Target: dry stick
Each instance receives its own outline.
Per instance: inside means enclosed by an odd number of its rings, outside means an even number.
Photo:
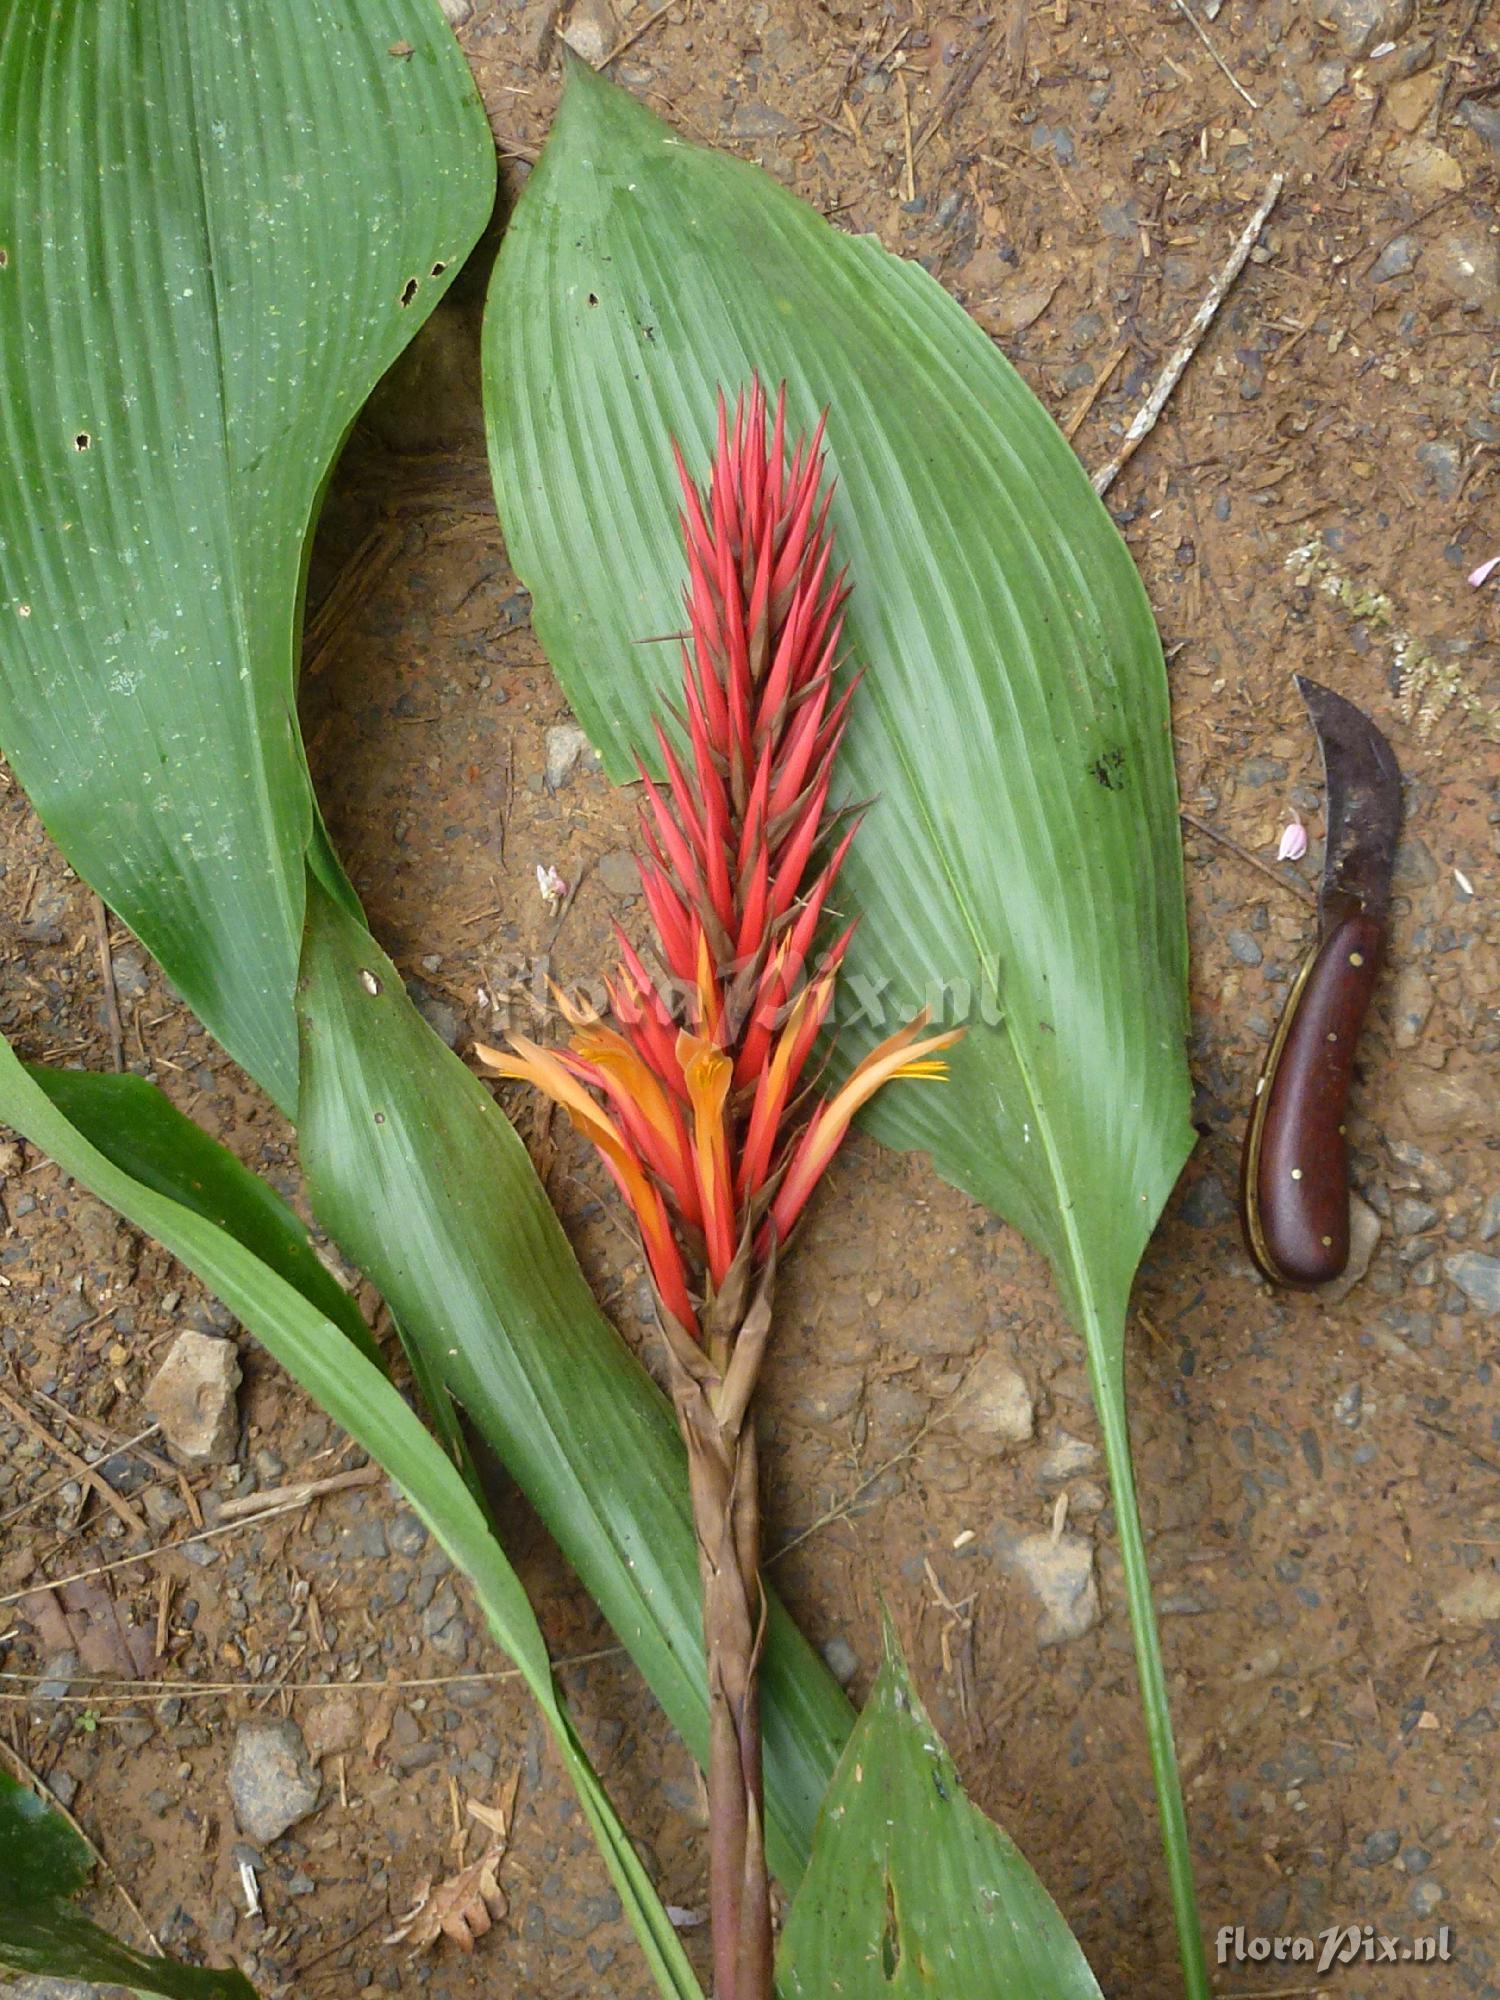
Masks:
[[[251,1518],[272,1509],[301,1504],[325,1495],[378,1483],[385,1476],[380,1466],[373,1464],[319,1479],[297,1481],[227,1501],[220,1506],[218,1517],[221,1523]]]
[[[1178,815],[1183,823],[1219,844],[1283,889],[1312,907],[1318,902],[1315,893],[1293,878],[1284,876],[1227,833],[1183,809]]]
[[[1114,352],[1075,410],[1067,419],[1062,426],[1065,437],[1071,441],[1089,414],[1095,402],[1130,351],[1130,340],[1125,340]]]
[[[66,1478],[39,1490],[0,1516],[0,1528],[5,1526],[55,1495],[66,1482]],[[130,1453],[147,1437],[155,1433],[159,1427],[153,1424],[145,1430],[113,1447],[101,1461],[101,1465],[110,1459]],[[141,1457],[153,1464],[159,1463],[152,1454],[140,1453]],[[76,1423],[79,1419],[75,1416],[70,1419]]]
[[[607,69],[617,58],[638,41],[673,7],[679,4],[679,0],[667,0],[667,4],[660,7],[623,35],[601,60],[599,67],[600,73]]]
[[[94,923],[101,967],[106,1019],[113,1069],[122,1074],[125,1067],[123,1030],[109,934],[107,908],[98,893],[93,896]]]
[[[1240,97],[1254,110],[1259,111],[1262,107],[1240,83],[1218,52],[1201,23],[1184,0],[1173,0],[1173,4],[1189,23],[1214,62]]]
[[[1174,352],[1127,430],[1116,455],[1092,475],[1091,484],[1102,498],[1145,438],[1150,433],[1247,259],[1282,190],[1284,178],[1280,173],[1273,176],[1233,249],[1198,308],[1180,344]]]
[[[0,1751],[19,1780],[30,1785],[49,1806],[61,1814],[85,1846],[105,1877],[132,1915],[149,1944],[158,1955],[164,1955],[163,1947],[147,1922],[141,1910],[101,1851],[72,1812],[62,1802],[45,1782],[7,1742],[0,1738]]]
[[[938,129],[951,118],[972,89],[1000,39],[1003,29],[995,23],[981,37],[952,79],[938,104],[921,122],[912,141],[912,156],[918,156]]]
[[[317,1679],[295,1680],[288,1679],[203,1682],[181,1677],[154,1679],[122,1679],[116,1676],[69,1674],[68,1687],[89,1689],[89,1693],[46,1696],[47,1703],[97,1706],[112,1699],[131,1704],[143,1696],[198,1698],[283,1691],[327,1693],[340,1692],[372,1693],[443,1688],[459,1684],[497,1684],[520,1678],[520,1669],[511,1668],[421,1677],[341,1680]],[[555,1672],[626,1656],[624,1647],[619,1644],[556,1658],[552,1663]],[[56,1667],[46,1672],[0,1670],[0,1682],[29,1688],[58,1681]],[[35,1696],[0,1690],[0,1701],[31,1702]]]
[[[98,1469],[89,1464],[56,1438],[17,1401],[0,1388],[0,1406],[70,1470],[76,1478],[86,1483],[135,1535],[148,1538],[147,1525],[138,1511],[113,1488]]]

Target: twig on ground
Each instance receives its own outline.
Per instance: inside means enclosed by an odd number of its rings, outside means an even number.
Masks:
[[[60,1813],[85,1846],[106,1879],[129,1911],[153,1950],[163,1955],[163,1947],[147,1922],[141,1910],[98,1847],[75,1816],[10,1744],[0,1738],[0,1753],[9,1764],[18,1780],[31,1786],[50,1807]]]
[[[1254,110],[1259,111],[1262,107],[1238,80],[1218,52],[1202,24],[1187,4],[1187,0],[1173,0],[1173,4],[1190,24],[1213,61],[1240,97]]]
[[[939,102],[919,124],[912,143],[913,156],[918,157],[937,130],[949,121],[972,89],[1004,32],[999,23],[990,26],[982,35],[952,78]]]
[[[1282,190],[1284,178],[1280,173],[1273,176],[1233,249],[1195,313],[1184,336],[1157,379],[1140,411],[1130,424],[1115,456],[1091,476],[1094,489],[1102,498],[1153,427],[1247,259]]]
[[[1071,441],[1089,414],[1095,402],[1129,352],[1131,343],[1127,340],[1116,349],[1084,396],[1078,407],[1068,418],[1062,426],[1065,437]]]
[[[622,54],[642,38],[674,6],[678,4],[680,0],[667,0],[667,4],[656,9],[624,34],[601,60],[599,68],[601,74]]]
[[[90,1691],[46,1697],[49,1707],[55,1703],[90,1706],[113,1700],[131,1704],[144,1696],[192,1698],[273,1692],[374,1692],[432,1690],[461,1684],[492,1685],[519,1679],[519,1668],[406,1678],[288,1679],[200,1682],[184,1677],[153,1679],[122,1679],[116,1676],[67,1675],[69,1686]],[[624,1646],[614,1645],[554,1659],[555,1672],[625,1656]],[[0,1682],[31,1688],[60,1680],[56,1667],[48,1671],[0,1670]],[[0,1684],[0,1701],[31,1703],[34,1694],[8,1693]]]
[[[65,1478],[39,1490],[0,1516],[0,1528],[5,1526],[55,1495],[68,1480]],[[155,1433],[158,1428],[154,1423],[144,1431],[112,1448],[101,1464],[116,1456],[122,1456],[138,1447],[144,1438]],[[154,1466],[159,1464],[152,1454],[138,1453],[141,1457]],[[78,1423],[80,1419],[71,1413],[67,1413],[71,1422]]]
[[[110,1508],[133,1534],[144,1539],[148,1537],[147,1525],[140,1513],[109,1484],[97,1467],[90,1465],[59,1440],[20,1403],[0,1388],[0,1409],[4,1410],[80,1480],[93,1490],[101,1501]]]
[[[900,90],[904,151],[904,199],[909,203],[914,201],[916,192],[915,171],[909,88],[904,70],[896,72]]]
[[[315,1498],[349,1489],[378,1483],[384,1475],[379,1465],[372,1464],[319,1479],[297,1481],[226,1501],[219,1507],[219,1522],[239,1521],[274,1509],[303,1504]]]
[[[123,1073],[125,1066],[123,1031],[108,923],[108,911],[101,897],[97,893],[93,896],[94,924],[100,961],[104,998],[106,1025],[110,1046],[112,1066],[116,1073]]]
[[[1316,906],[1316,894],[1294,878],[1282,874],[1229,834],[1183,809],[1178,815],[1184,824],[1219,844],[1283,889],[1310,906]]]

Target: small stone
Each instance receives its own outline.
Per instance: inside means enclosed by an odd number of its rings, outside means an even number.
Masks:
[[[1408,1898],[1410,1907],[1419,1918],[1431,1916],[1443,1900],[1444,1891],[1440,1883],[1427,1877],[1413,1885]]]
[[[1468,1574],[1438,1598],[1438,1609],[1444,1617],[1458,1624],[1484,1626],[1500,1620],[1500,1573],[1492,1567],[1487,1570]]]
[[[401,1556],[414,1557],[420,1554],[426,1545],[428,1538],[427,1530],[419,1518],[408,1510],[403,1509],[397,1512],[386,1525],[386,1539],[391,1550]]]
[[[1335,1421],[1348,1428],[1357,1428],[1362,1420],[1363,1404],[1363,1392],[1362,1383],[1356,1382],[1340,1392],[1333,1401],[1332,1412]]]
[[[1432,203],[1446,194],[1461,191],[1467,179],[1461,164],[1449,151],[1433,142],[1423,139],[1412,141],[1401,150],[1397,171],[1401,185],[1420,200]]]
[[[1317,109],[1325,106],[1346,86],[1348,74],[1347,65],[1340,60],[1327,60],[1316,65],[1312,73],[1311,101]]]
[[[597,770],[600,765],[598,754],[594,751],[584,730],[574,724],[550,726],[545,733],[544,777],[547,788],[554,791],[564,784],[578,768],[587,771]]]
[[[1022,281],[1018,279],[1003,287],[993,299],[987,302],[994,331],[1002,337],[1014,336],[1034,324],[1050,303],[1058,288],[1055,277],[1039,280]]]
[[[37,1683],[33,1691],[33,1698],[38,1701],[60,1702],[68,1694],[72,1678],[79,1670],[79,1657],[74,1651],[65,1651],[48,1658],[45,1669],[47,1678]]]
[[[1407,1196],[1397,1198],[1393,1206],[1392,1219],[1396,1233],[1406,1236],[1419,1235],[1433,1226],[1439,1219],[1438,1210],[1432,1205]]]
[[[242,1378],[237,1352],[233,1342],[187,1329],[175,1337],[163,1364],[149,1384],[143,1400],[176,1457],[188,1466],[234,1462],[238,1436],[238,1413],[234,1394]]]
[[[1470,1302],[1487,1315],[1500,1314],[1500,1258],[1469,1250],[1447,1258],[1443,1262],[1446,1274]]]
[[[1357,1864],[1372,1868],[1386,1865],[1394,1859],[1400,1848],[1401,1836],[1398,1829],[1385,1829],[1367,1834],[1356,1857]]]
[[[1100,1621],[1100,1604],[1094,1570],[1092,1545],[1086,1538],[1068,1533],[1055,1540],[1049,1532],[1036,1532],[1022,1535],[1000,1551],[1003,1564],[1032,1590],[1042,1608],[1035,1635],[1040,1646],[1053,1646],[1081,1638]]]
[[[1385,108],[1397,126],[1408,134],[1415,133],[1423,124],[1435,98],[1441,81],[1441,72],[1430,71],[1403,78],[1389,85],[1383,100]]]
[[[619,37],[618,22],[608,0],[574,0],[565,22],[558,27],[559,37],[577,54],[593,68],[600,68]]]
[[[1450,230],[1438,239],[1429,252],[1429,273],[1460,301],[1490,313],[1500,310],[1500,243],[1488,235],[1482,224],[1476,223]]]
[[[1428,440],[1417,447],[1415,455],[1431,486],[1441,498],[1452,499],[1458,492],[1463,470],[1461,455],[1457,447],[1445,440]]]
[[[292,1720],[257,1720],[242,1724],[236,1732],[229,1770],[229,1788],[237,1823],[244,1836],[260,1845],[272,1841],[313,1812],[320,1796],[320,1782],[301,1731]]]
[[[1500,156],[1500,107],[1471,98],[1463,101],[1458,110],[1458,116],[1491,150]]]
[[[1325,17],[1334,29],[1341,51],[1354,60],[1369,56],[1374,49],[1396,39],[1411,26],[1415,10],[1415,0],[1330,0]]]
[[[1390,1015],[1394,1023],[1394,1040],[1397,1048],[1406,1049],[1413,1047],[1420,1038],[1432,1011],[1434,996],[1432,986],[1419,966],[1410,965],[1403,967],[1395,982],[1389,1005]]]
[[[627,848],[605,854],[596,865],[596,875],[608,893],[623,900],[632,900],[640,895],[640,873],[635,855]]]
[[[1065,1484],[1071,1480],[1093,1471],[1098,1462],[1098,1452],[1092,1443],[1066,1432],[1059,1432],[1046,1451],[1037,1469],[1037,1475],[1042,1484],[1052,1486]]]
[[[848,1686],[856,1675],[859,1665],[858,1656],[847,1640],[837,1634],[822,1647],[822,1655],[830,1671],[841,1686]]]
[[[1453,1175],[1442,1163],[1413,1142],[1388,1138],[1387,1145],[1392,1158],[1410,1173],[1426,1191],[1440,1195],[1451,1193],[1455,1185]]]
[[[430,992],[419,981],[408,981],[408,992],[421,1016],[445,1044],[450,1048],[457,1048],[463,1032],[463,1020],[451,1004]]]
[[[1477,1232],[1480,1242],[1490,1242],[1500,1235],[1500,1189],[1489,1196],[1480,1216]]]
[[[326,1694],[312,1697],[308,1702],[302,1726],[308,1757],[315,1763],[327,1755],[347,1752],[354,1749],[360,1738],[360,1714],[355,1695],[335,1689]]]
[[[1385,245],[1371,270],[1371,282],[1378,284],[1407,274],[1415,267],[1418,251],[1414,239],[1408,235],[1400,235]]]
[[[1239,779],[1243,784],[1256,788],[1284,782],[1289,769],[1283,758],[1263,753],[1252,756],[1244,761],[1239,768]]]
[[[1239,963],[1252,967],[1261,964],[1264,954],[1259,943],[1251,933],[1242,929],[1231,929],[1227,935],[1227,943],[1232,954]]]
[[[795,120],[768,105],[749,98],[736,105],[730,120],[730,131],[734,137],[752,139],[773,139],[795,135],[800,129]]]
[[[1021,1445],[1032,1437],[1034,1426],[1034,1403],[1024,1376],[1000,1353],[984,1353],[969,1371],[951,1416],[952,1428],[964,1439],[988,1446]]]

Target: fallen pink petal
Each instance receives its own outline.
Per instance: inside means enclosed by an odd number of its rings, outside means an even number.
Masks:
[[[1500,564],[1500,553],[1483,562],[1468,574],[1467,580],[1470,586],[1477,589],[1483,585]]]
[[[1308,839],[1306,828],[1299,819],[1293,818],[1282,831],[1277,852],[1277,860],[1282,861],[1298,861],[1307,853]]]

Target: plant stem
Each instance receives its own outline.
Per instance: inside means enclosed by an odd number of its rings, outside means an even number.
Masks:
[[[746,1379],[740,1378],[745,1394],[726,1393],[725,1375],[685,1340],[668,1342],[673,1396],[688,1456],[690,1489],[700,1568],[710,1733],[707,1781],[709,1805],[709,1893],[715,2000],[773,2000],[769,1878],[765,1855],[758,1673],[767,1606],[759,1575],[760,1537],[757,1454]]]
[[[1187,1824],[1173,1736],[1161,1650],[1134,1479],[1123,1383],[1109,1378],[1095,1364],[1095,1353],[1103,1346],[1104,1329],[1096,1324],[1089,1342],[1090,1369],[1103,1434],[1139,1680],[1185,1990],[1188,2000],[1210,2000],[1211,1988],[1201,1931]]]

